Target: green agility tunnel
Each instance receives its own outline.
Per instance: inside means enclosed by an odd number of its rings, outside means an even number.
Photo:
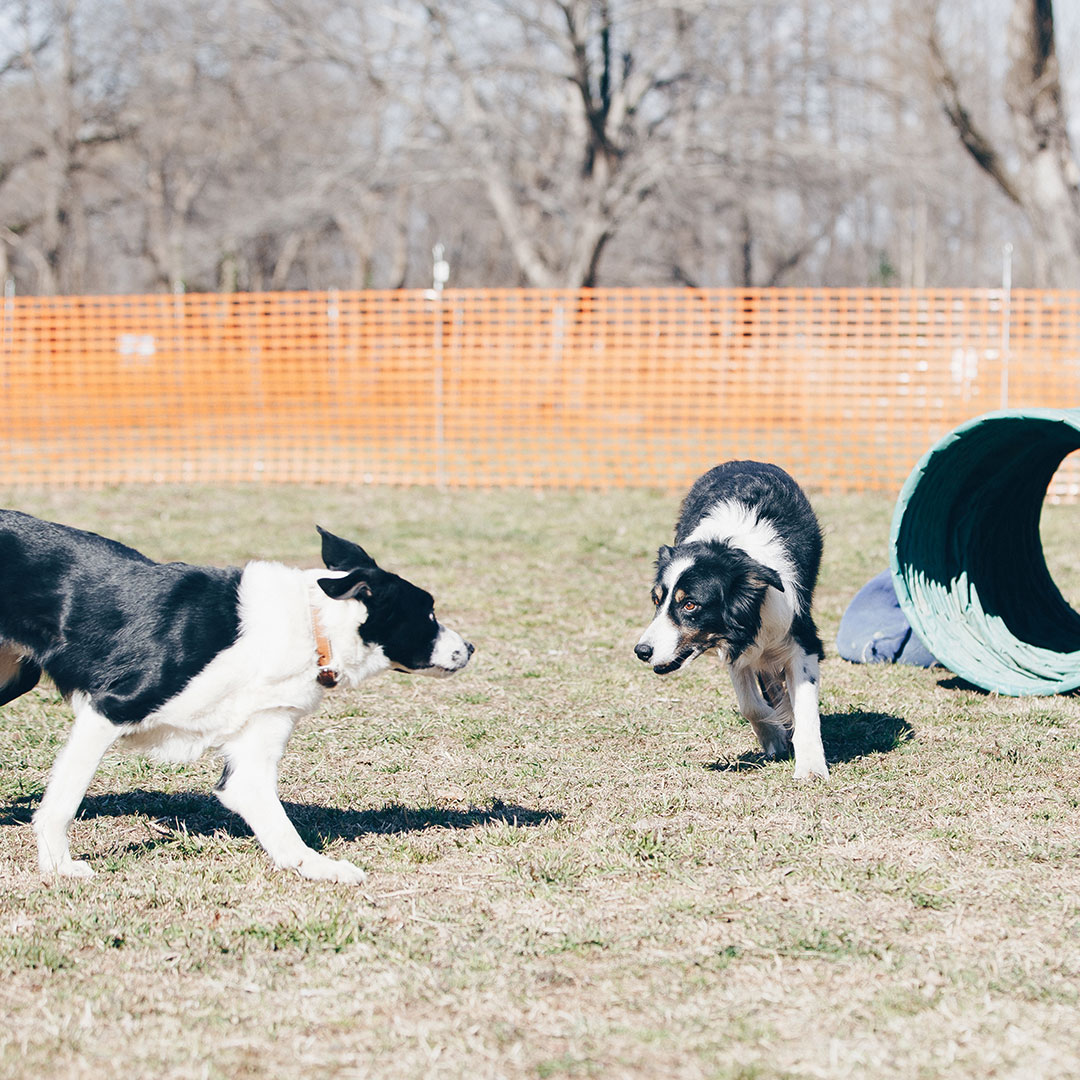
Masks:
[[[904,484],[895,509],[891,535],[891,569],[899,603],[916,633],[938,660],[967,681],[986,690],[1012,696],[1061,693],[1080,687],[1080,615],[1065,601],[1047,569],[1040,536],[1040,517],[1046,490],[1062,459],[1080,447],[1080,409],[1038,409],[995,411],[956,428],[926,453]]]

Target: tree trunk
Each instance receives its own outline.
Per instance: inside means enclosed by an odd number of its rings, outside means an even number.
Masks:
[[[1037,265],[1040,277],[1053,287],[1080,287],[1080,174],[1070,142],[1055,45],[1052,0],[1015,0],[1007,31],[1009,66],[1005,83],[1005,97],[1020,158],[1018,174],[1024,205],[1037,239]]]
[[[1053,287],[1080,287],[1080,172],[1070,140],[1056,51],[1052,0],[1014,0],[1007,30],[1008,67],[1003,93],[1010,117],[1017,165],[1009,166],[1009,159],[977,125],[942,54],[935,32],[931,27],[930,51],[934,82],[944,110],[974,160],[1024,212],[1034,233],[1036,274],[1042,284]]]

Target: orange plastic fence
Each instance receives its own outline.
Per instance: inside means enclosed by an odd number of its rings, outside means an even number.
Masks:
[[[729,457],[753,457],[780,462],[812,490],[897,490],[922,452],[957,423],[1002,406],[1080,406],[1080,291],[606,289],[602,290],[467,290],[8,298],[0,315],[0,375],[5,403],[0,420],[0,481],[12,484],[62,483],[287,481],[475,486],[647,486],[681,489],[707,466]],[[1070,459],[1055,479],[1054,498],[1076,496],[1080,474]]]

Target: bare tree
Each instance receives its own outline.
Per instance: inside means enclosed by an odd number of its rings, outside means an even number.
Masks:
[[[1076,287],[1080,280],[1080,167],[1070,140],[1065,101],[1056,51],[1053,0],[1013,0],[1006,36],[1008,63],[1002,91],[1010,121],[1012,140],[1008,145],[978,121],[942,49],[935,21],[931,21],[929,44],[933,78],[943,108],[970,156],[1025,213],[1035,235],[1038,276],[1049,285]]]
[[[653,5],[616,0],[539,0],[468,7],[432,0],[425,5],[431,46],[444,61],[448,78],[429,97],[432,112],[461,166],[471,165],[471,173],[485,194],[525,283],[540,286],[595,284],[604,248],[626,220],[651,199],[664,177],[681,168],[690,146],[701,79],[694,61],[704,33],[705,12],[711,11],[710,36],[717,31],[718,6],[694,0]],[[724,5],[725,18],[738,19],[745,6]]]
[[[933,33],[934,80],[925,78],[927,32],[902,0],[843,6],[829,0],[407,0],[186,0],[0,0],[0,275],[13,275],[19,292],[425,286],[430,283],[432,246],[445,243],[455,285],[584,285],[966,284],[995,273],[1002,240],[1017,240],[1017,281],[1034,276],[1027,248],[1039,251],[1041,279],[1075,285],[1079,255],[1076,162],[1065,127],[1067,90],[1058,71],[1051,0],[992,0],[1015,7],[997,102],[994,64],[972,76],[973,65],[1005,43],[1006,27],[968,12],[977,35],[957,31],[960,0],[923,0],[943,8]],[[972,179],[982,171],[1007,193]]]
[[[39,293],[82,291],[86,287],[91,245],[90,232],[92,169],[106,148],[124,137],[116,111],[115,86],[106,73],[97,69],[94,36],[87,32],[88,15],[80,0],[52,0],[44,4],[23,3],[7,13],[22,39],[22,46],[5,66],[24,75],[17,92],[34,118],[29,124],[25,116],[17,129],[21,148],[5,179],[21,180],[21,192],[12,199],[8,218],[0,223],[3,240],[34,267]]]

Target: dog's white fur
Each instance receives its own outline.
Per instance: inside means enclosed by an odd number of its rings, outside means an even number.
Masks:
[[[787,604],[801,611],[803,600],[796,586],[795,571],[786,548],[772,523],[759,517],[754,508],[733,500],[724,500],[713,506],[686,538],[685,542],[724,542],[743,550],[761,564],[776,570],[784,585],[784,594],[778,594],[774,589],[770,595],[781,595],[787,598]]]
[[[277,867],[295,869],[305,878],[350,883],[363,882],[365,873],[349,861],[332,859],[306,846],[284,811],[277,793],[278,765],[296,722],[317,709],[326,690],[314,677],[318,656],[311,611],[316,611],[331,649],[340,684],[350,687],[392,666],[381,647],[364,644],[357,631],[367,612],[358,599],[330,599],[316,584],[317,579],[345,575],[331,570],[300,570],[276,563],[252,561],[243,570],[238,592],[241,627],[237,642],[217,655],[182,691],[131,729],[117,726],[99,714],[81,692],[71,696],[76,722],[52,769],[46,791],[33,820],[38,842],[40,868],[45,873],[84,878],[93,873],[88,863],[71,859],[67,830],[104,755],[114,744],[170,762],[192,761],[206,750],[221,752],[227,767],[216,793],[223,804],[245,819]],[[432,673],[452,671],[467,661],[469,648],[457,632],[442,626],[436,641]]]
[[[692,564],[693,560],[685,557],[672,559],[664,571],[662,579],[666,593],[664,603],[658,607],[653,620],[640,637],[639,644],[647,644],[653,646],[655,663],[667,663],[674,659],[680,643],[678,628],[670,616],[670,611],[673,601],[675,584],[681,576]]]

